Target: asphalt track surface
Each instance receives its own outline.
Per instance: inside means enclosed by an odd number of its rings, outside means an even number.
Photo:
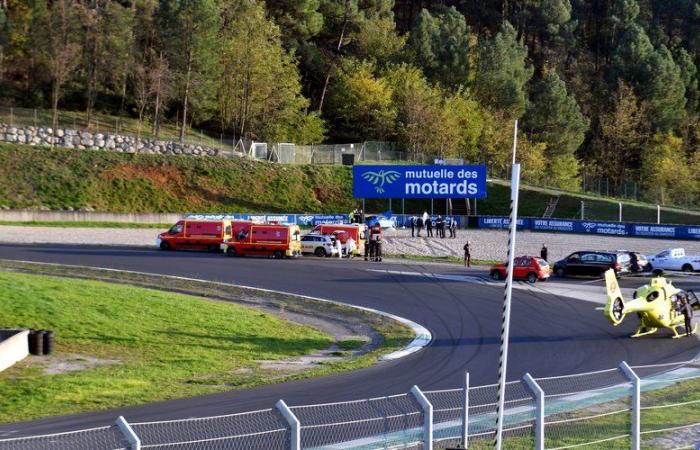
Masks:
[[[373,367],[337,375],[124,408],[11,424],[0,425],[0,438],[83,429],[110,424],[121,414],[131,422],[200,417],[270,408],[281,398],[291,405],[333,402],[405,393],[414,385],[426,390],[462,387],[465,372],[469,371],[472,386],[496,383],[499,352],[503,285],[440,280],[427,276],[415,276],[415,272],[464,275],[466,270],[458,266],[405,264],[306,258],[299,260],[281,260],[246,258],[229,258],[216,254],[107,247],[0,245],[0,258],[101,267],[187,277],[272,289],[324,298],[377,309],[401,316],[421,324],[431,331],[434,338],[427,348],[399,360],[379,363]],[[630,319],[614,329],[604,318],[594,303],[530,290],[515,289],[513,295],[508,379],[518,379],[527,372],[536,377],[561,375],[616,367],[623,360],[632,365],[689,360],[698,354],[698,341],[694,339],[671,340],[666,333],[634,340],[628,337],[634,330],[637,321]],[[642,283],[638,280],[621,280],[622,287],[633,287]],[[471,269],[469,274],[487,276],[484,270]],[[591,280],[567,280],[567,283],[599,283]],[[366,269],[387,269],[390,273]],[[678,287],[691,287],[677,281]],[[403,276],[400,271],[414,272]]]

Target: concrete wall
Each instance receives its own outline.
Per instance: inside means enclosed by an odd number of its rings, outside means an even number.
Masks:
[[[118,222],[141,223],[151,223],[168,224],[173,223],[182,218],[183,214],[177,213],[113,213],[82,211],[54,211],[32,210],[0,210],[0,221],[15,222],[46,221],[87,222]]]
[[[29,355],[29,349],[28,340],[29,330],[21,330],[15,329],[13,330],[0,330],[0,371],[3,371]]]

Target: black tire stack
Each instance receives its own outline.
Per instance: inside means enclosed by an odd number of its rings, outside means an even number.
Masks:
[[[55,340],[53,331],[49,330],[31,330],[28,337],[29,353],[36,356],[49,355],[53,353],[55,348]]]

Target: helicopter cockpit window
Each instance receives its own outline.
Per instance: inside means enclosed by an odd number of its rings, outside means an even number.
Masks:
[[[646,299],[648,302],[652,302],[659,298],[659,292],[657,291],[652,291],[646,298]]]

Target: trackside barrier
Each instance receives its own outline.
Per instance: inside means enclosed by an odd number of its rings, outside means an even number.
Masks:
[[[424,391],[415,386],[408,393],[368,399],[312,405],[289,406],[281,399],[273,408],[236,414],[165,421],[130,423],[120,416],[114,425],[56,434],[0,439],[0,450],[117,450],[148,449],[169,450],[192,449],[237,450],[260,449],[278,450],[319,449],[388,449],[392,448],[431,449],[489,447],[493,444],[498,385],[471,386],[466,373],[464,388]],[[562,376],[535,378],[527,374],[520,380],[506,383],[503,429],[505,447],[557,450],[580,448],[588,449],[607,448],[693,448],[693,438],[700,429],[700,358],[682,362],[640,366],[631,366],[624,362],[616,368]]]
[[[613,236],[664,238],[691,240],[700,240],[700,226],[689,226],[641,223],[631,223],[567,219],[556,219],[520,217],[517,223],[518,229],[522,230],[584,234],[591,234]],[[488,229],[507,229],[510,222],[507,216],[473,216],[468,218],[469,226]]]

